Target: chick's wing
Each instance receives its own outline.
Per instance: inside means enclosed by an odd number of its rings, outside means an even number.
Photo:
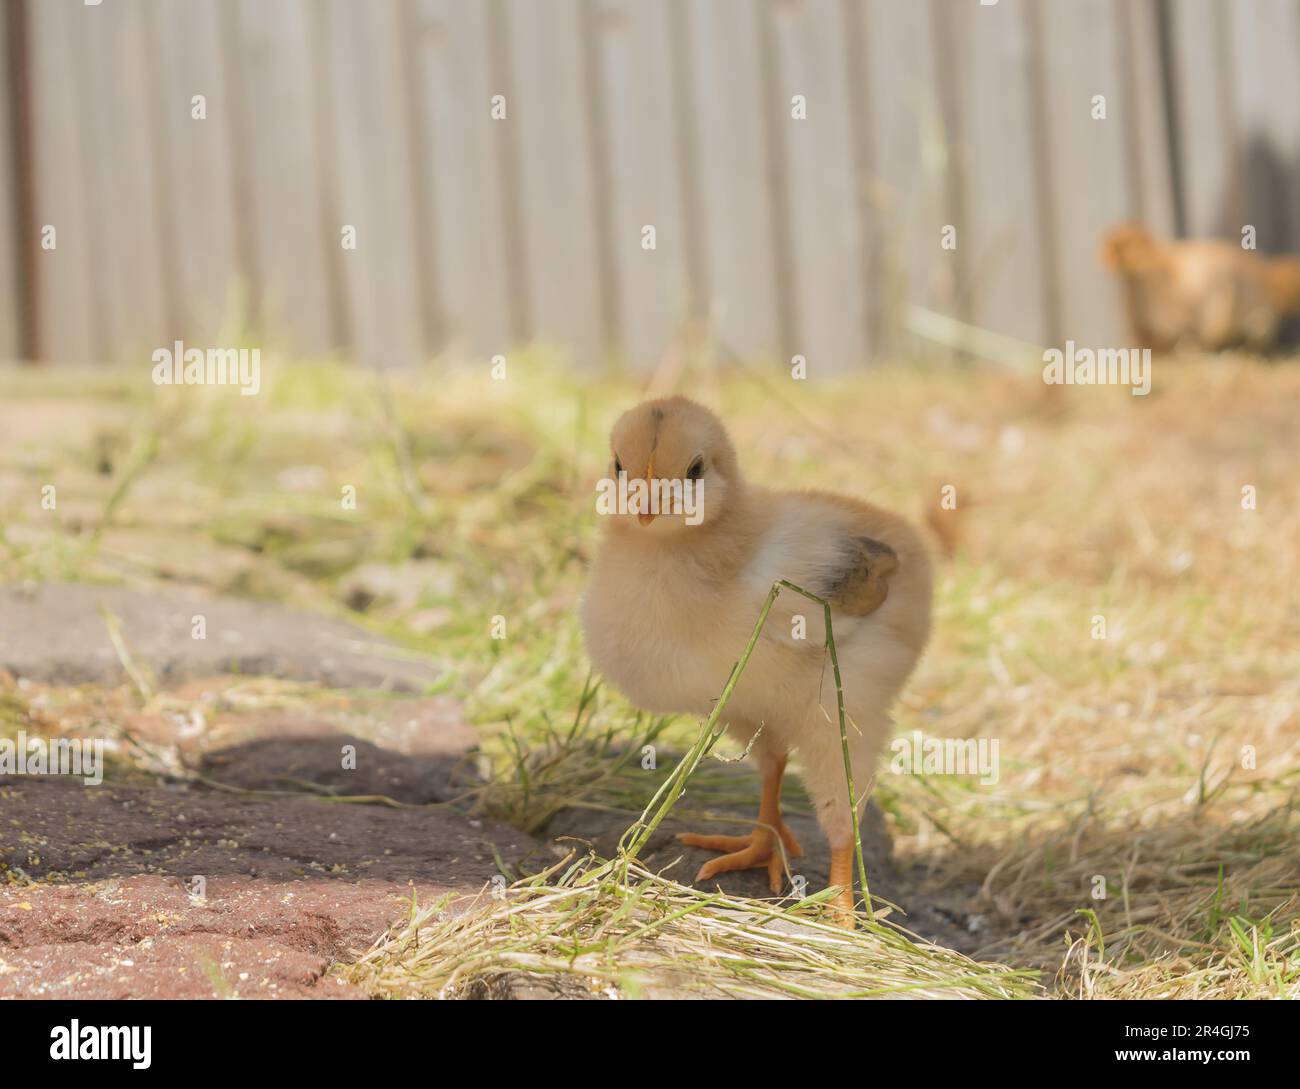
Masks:
[[[898,570],[902,561],[896,548],[884,540],[896,519],[853,500],[823,492],[783,493],[773,497],[773,514],[750,572],[756,592],[770,586],[772,580],[780,577],[828,601],[835,611],[850,616],[867,616],[880,607],[888,596],[891,576]]]
[[[846,538],[843,545],[845,561],[841,570],[831,573],[821,594],[837,610],[853,616],[865,616],[875,611],[885,600],[889,591],[889,576],[898,569],[899,561],[896,552],[888,544],[870,537],[854,536]]]

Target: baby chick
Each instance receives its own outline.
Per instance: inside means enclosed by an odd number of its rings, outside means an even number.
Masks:
[[[594,665],[638,706],[653,713],[709,714],[750,636],[759,611],[774,582],[782,578],[830,602],[849,724],[849,743],[860,816],[889,727],[888,708],[921,655],[930,627],[931,567],[919,534],[900,518],[866,503],[831,493],[776,491],[749,484],[722,422],[709,410],[681,396],[644,402],[621,416],[611,432],[612,471],[630,482],[693,481],[700,489],[701,509],[691,515],[683,502],[666,511],[631,510],[610,514],[582,610],[586,643]],[[780,817],[780,787],[788,756],[797,749],[804,780],[832,853],[830,883],[843,889],[835,904],[839,918],[852,926],[852,821],[821,607],[787,590],[779,596],[752,655],[722,715],[728,730],[755,757],[763,780],[758,822],[748,836],[682,834],[683,844],[724,852],[699,869],[698,882],[722,872],[765,866],[774,893],[781,892],[785,866],[776,836],[790,856],[802,851]]]

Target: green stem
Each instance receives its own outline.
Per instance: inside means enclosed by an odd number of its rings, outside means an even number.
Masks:
[[[826,632],[826,643],[831,661],[836,690],[838,719],[850,808],[851,822],[864,907],[869,919],[874,918],[863,854],[858,814],[857,796],[855,790],[847,732],[846,716],[841,676],[833,634],[831,608],[827,601],[785,580],[778,580],[777,586],[788,588],[822,605],[824,612]]]

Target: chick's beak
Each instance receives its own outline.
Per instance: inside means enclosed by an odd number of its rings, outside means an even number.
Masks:
[[[643,526],[647,526],[654,521],[657,515],[647,510],[639,511],[637,516],[639,523]],[[645,481],[650,488],[654,487],[653,464],[653,456],[652,454],[647,463],[644,476]]]

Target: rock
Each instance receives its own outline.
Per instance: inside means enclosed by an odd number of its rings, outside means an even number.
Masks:
[[[29,589],[0,588],[0,666],[19,677],[50,684],[121,683],[124,670],[110,640],[101,605],[121,622],[123,634],[135,661],[150,667],[160,682],[171,682],[229,671],[316,682],[329,687],[421,691],[437,680],[437,670],[417,655],[387,643],[346,622],[272,604],[212,597],[182,590],[145,591],[80,584],[48,584]],[[194,616],[203,616],[206,638],[193,639]]]

